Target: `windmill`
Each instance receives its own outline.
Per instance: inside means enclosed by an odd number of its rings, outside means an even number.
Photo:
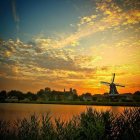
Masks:
[[[114,83],[115,77],[115,73],[113,73],[113,76],[111,82],[112,83],[106,82],[101,81],[101,83],[106,85],[109,86],[110,86],[109,96],[110,95],[118,95],[119,94],[117,90],[116,86],[122,87],[126,87],[125,86],[120,84]]]

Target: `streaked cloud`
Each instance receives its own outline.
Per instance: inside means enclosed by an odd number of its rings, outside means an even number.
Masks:
[[[16,25],[17,32],[19,32],[19,24],[20,20],[17,10],[16,4],[16,0],[12,0],[12,12],[14,20],[16,24]]]
[[[121,26],[120,27],[128,28],[132,25],[137,24],[140,22],[140,10],[138,9],[128,9],[127,11],[123,11],[125,10],[121,8],[121,5],[119,5],[114,1],[110,0],[106,0],[97,3],[96,13],[94,13],[91,15],[83,17],[82,16],[80,20],[77,24],[77,31],[72,34],[63,36],[61,36],[61,39],[60,39],[40,38],[40,37],[35,39],[35,40],[39,45],[45,49],[52,48],[63,48],[69,46],[77,46],[80,44],[74,42],[78,42],[83,38],[85,38],[91,35],[93,35],[99,32],[102,32],[106,30],[112,29],[116,30],[120,29],[117,27]],[[128,25],[125,27],[124,26]]]
[[[116,72],[118,77],[117,82],[121,82],[127,85],[126,92],[133,91],[138,89],[140,73],[139,71],[140,67],[139,61],[140,57],[139,53],[140,51],[140,37],[139,35],[140,29],[138,26],[140,22],[140,10],[136,4],[138,2],[134,2],[127,0],[125,0],[122,6],[121,1],[106,0],[102,1],[96,1],[96,8],[94,4],[94,11],[87,14],[89,15],[84,15],[79,18],[79,22],[70,24],[72,29],[74,28],[73,32],[65,33],[57,33],[53,36],[46,36],[42,33],[34,36],[30,42],[26,43],[19,39],[16,40],[10,39],[6,41],[0,41],[0,77],[4,79],[5,78],[8,82],[15,81],[31,83],[35,85],[39,88],[47,85],[53,88],[59,89],[71,87],[77,88],[81,92],[85,92],[85,91],[98,93],[101,92],[106,92],[107,88],[102,87],[101,83],[99,82],[103,80],[110,81],[111,77],[111,73]],[[12,6],[13,14],[15,22],[19,27],[20,20],[17,11],[16,5],[16,1],[12,1]],[[134,89],[130,88],[134,85]]]

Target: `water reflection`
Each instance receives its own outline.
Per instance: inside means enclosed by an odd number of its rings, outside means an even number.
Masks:
[[[87,111],[85,110],[89,107],[93,107],[92,108],[97,110],[98,111],[103,111],[110,110],[114,112],[115,113],[121,113],[124,109],[125,108],[130,108],[128,107],[109,106],[96,106],[76,105],[66,105],[48,104],[20,104],[0,103],[0,119],[4,120],[13,121],[19,119],[23,119],[21,118],[27,117],[34,113],[40,116],[42,115],[40,114],[44,114],[49,111],[53,119],[54,118],[60,118],[62,120],[67,120],[71,119],[73,115],[77,115],[81,113],[82,112]]]

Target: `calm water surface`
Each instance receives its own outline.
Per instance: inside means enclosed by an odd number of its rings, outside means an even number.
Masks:
[[[66,105],[48,104],[28,104],[4,103],[0,103],[0,121],[1,119],[4,120],[13,121],[19,119],[26,118],[24,117],[29,117],[30,115],[35,113],[36,114],[39,116],[41,116],[41,114],[45,114],[46,112],[50,112],[52,118],[59,118],[63,120],[67,120],[71,119],[73,115],[77,115],[81,113],[82,112],[86,111],[87,108],[90,107],[99,111],[102,111],[111,110],[115,113],[121,113],[124,109],[125,108],[131,108],[129,107],[108,106],[99,106],[91,105],[93,106],[79,105]]]

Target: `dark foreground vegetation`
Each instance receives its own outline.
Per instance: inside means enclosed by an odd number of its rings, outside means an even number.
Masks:
[[[102,112],[98,112],[95,110],[90,109],[92,108],[88,108],[87,111],[82,113],[78,116],[74,116],[70,121],[64,122],[62,120],[58,119],[52,120],[50,115],[47,112],[46,115],[42,115],[42,116],[41,120],[38,116],[34,115],[24,119],[15,121],[16,122],[12,124],[8,122],[1,120],[0,123],[0,139],[3,140],[19,140],[17,139],[24,140],[139,140],[140,136],[140,108],[131,108],[123,111],[123,113],[117,115],[112,113],[111,111]]]

